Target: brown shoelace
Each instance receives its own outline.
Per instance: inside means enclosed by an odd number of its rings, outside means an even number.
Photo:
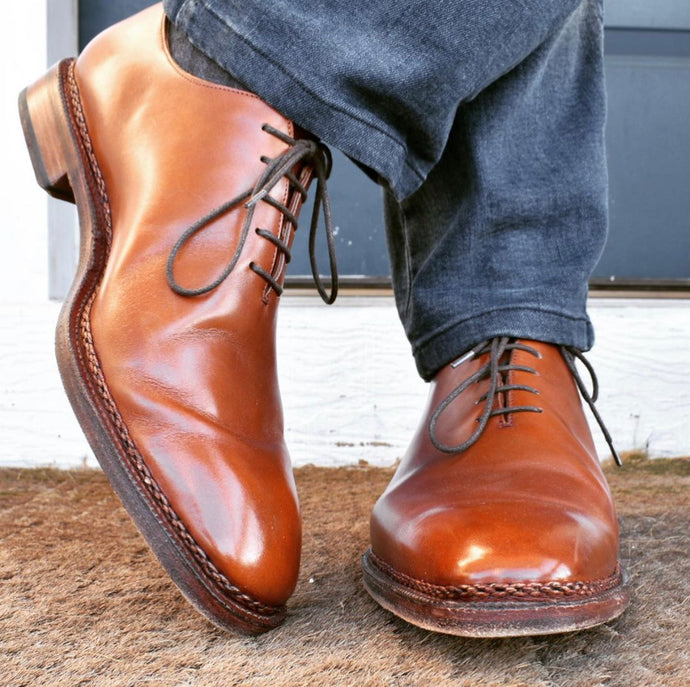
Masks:
[[[524,351],[539,359],[540,353],[533,347],[520,343],[509,337],[496,337],[480,343],[450,365],[455,368],[467,361],[482,355],[489,354],[489,359],[482,367],[463,381],[441,402],[432,415],[429,425],[429,433],[432,444],[440,451],[451,454],[460,453],[466,450],[476,442],[484,431],[491,417],[522,412],[542,413],[542,409],[535,405],[494,407],[496,396],[514,390],[522,390],[538,395],[540,391],[527,385],[504,384],[505,374],[514,371],[520,371],[537,374],[532,367],[511,363],[511,352],[517,350]],[[455,446],[448,446],[438,439],[436,428],[440,417],[450,404],[471,385],[485,379],[490,379],[489,390],[479,398],[478,402],[484,402],[484,408],[475,431],[463,442]],[[560,352],[583,398],[592,412],[599,426],[617,465],[622,466],[621,459],[613,444],[611,436],[595,406],[598,395],[598,381],[592,366],[580,350],[567,346],[560,346]],[[585,366],[592,380],[592,393],[588,391],[576,367],[577,359]]]
[[[306,189],[293,170],[301,162],[311,164],[317,184],[309,238],[309,257],[315,285],[322,299],[329,305],[336,300],[338,289],[338,282],[333,225],[330,203],[327,192],[326,180],[330,174],[332,163],[330,152],[326,146],[311,139],[295,139],[265,123],[262,130],[278,138],[289,146],[285,151],[275,158],[261,157],[266,167],[253,187],[217,207],[185,230],[175,244],[168,258],[166,273],[168,284],[173,291],[181,296],[192,297],[206,294],[219,286],[232,272],[240,257],[252,224],[256,206],[260,202],[266,202],[281,212],[289,224],[297,231],[297,218],[286,205],[269,195],[272,189],[285,177],[304,201],[308,195]],[[206,285],[196,288],[187,288],[179,284],[174,275],[174,264],[179,252],[193,236],[218,218],[238,207],[242,203],[247,210],[235,252],[219,276]],[[318,269],[316,257],[316,238],[321,210],[324,218],[326,240],[330,265],[330,291],[326,290]],[[265,229],[255,228],[256,233],[276,246],[288,263],[291,256],[289,248],[281,239]],[[279,296],[284,290],[275,276],[252,261],[250,268],[267,282]]]

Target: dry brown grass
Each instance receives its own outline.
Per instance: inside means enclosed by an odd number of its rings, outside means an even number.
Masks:
[[[391,471],[364,467],[335,469],[301,468],[296,473],[303,505],[305,532],[302,574],[284,626],[255,640],[220,633],[189,608],[153,558],[99,471],[0,470],[0,684],[16,686],[235,685],[418,686],[429,687],[494,685],[579,687],[657,685],[671,687],[690,686],[690,559],[690,460],[649,462],[633,456],[624,471],[608,470],[622,520],[622,557],[632,576],[633,603],[619,620],[591,631],[548,637],[495,640],[467,640],[429,633],[405,624],[379,608],[362,589],[358,559],[366,545],[369,509],[389,478]]]

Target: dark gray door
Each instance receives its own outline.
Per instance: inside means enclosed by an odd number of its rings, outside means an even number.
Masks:
[[[690,284],[690,2],[686,0],[607,0],[607,69],[609,108],[607,136],[610,177],[610,233],[608,246],[597,268],[596,277],[606,280],[676,280]]]
[[[606,39],[609,116],[607,129],[610,176],[610,238],[593,280],[595,284],[661,284],[690,285],[690,0],[608,0],[606,7],[607,34]],[[336,152],[333,176],[329,185],[337,227],[338,262],[341,274],[356,283],[388,283],[389,272],[379,190],[348,159]],[[80,7],[80,41],[82,45],[104,27],[150,4],[147,0],[82,0]],[[295,258],[290,268],[291,279],[310,272],[306,248],[306,230],[303,226],[296,239]],[[319,264],[326,270],[327,262],[323,245],[319,249]],[[303,225],[310,210],[304,209]]]

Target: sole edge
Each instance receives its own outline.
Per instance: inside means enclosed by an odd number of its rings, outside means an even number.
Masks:
[[[572,601],[476,601],[440,600],[415,589],[409,588],[386,574],[375,562],[373,552],[369,548],[362,557],[362,565],[364,586],[372,598],[385,609],[409,623],[423,629],[451,635],[473,638],[491,638],[546,635],[577,631],[597,626],[614,619],[622,614],[629,604],[630,594],[625,573],[617,586],[586,598]]]

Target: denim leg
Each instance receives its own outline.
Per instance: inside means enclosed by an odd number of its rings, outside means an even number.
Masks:
[[[386,214],[396,302],[421,375],[429,380],[440,367],[480,340],[502,334],[590,348],[594,335],[585,311],[587,280],[603,248],[607,219],[601,0],[505,0],[499,4],[478,0],[301,0],[163,0],[168,15],[195,45],[288,117],[379,174],[385,182]]]
[[[387,226],[397,305],[420,372],[425,379],[431,378],[438,369],[481,340],[500,334],[571,345],[586,351],[593,344],[593,330],[586,313],[587,282],[602,251],[607,232],[607,172],[604,142],[605,98],[603,71],[603,26],[600,2],[587,1],[522,63],[458,109],[444,153],[419,190],[400,203],[390,190],[384,191]]]
[[[283,114],[380,175],[401,199],[418,188],[442,155],[459,105],[470,99],[529,55],[575,8],[581,0],[383,0],[163,0],[166,14],[192,43]]]

